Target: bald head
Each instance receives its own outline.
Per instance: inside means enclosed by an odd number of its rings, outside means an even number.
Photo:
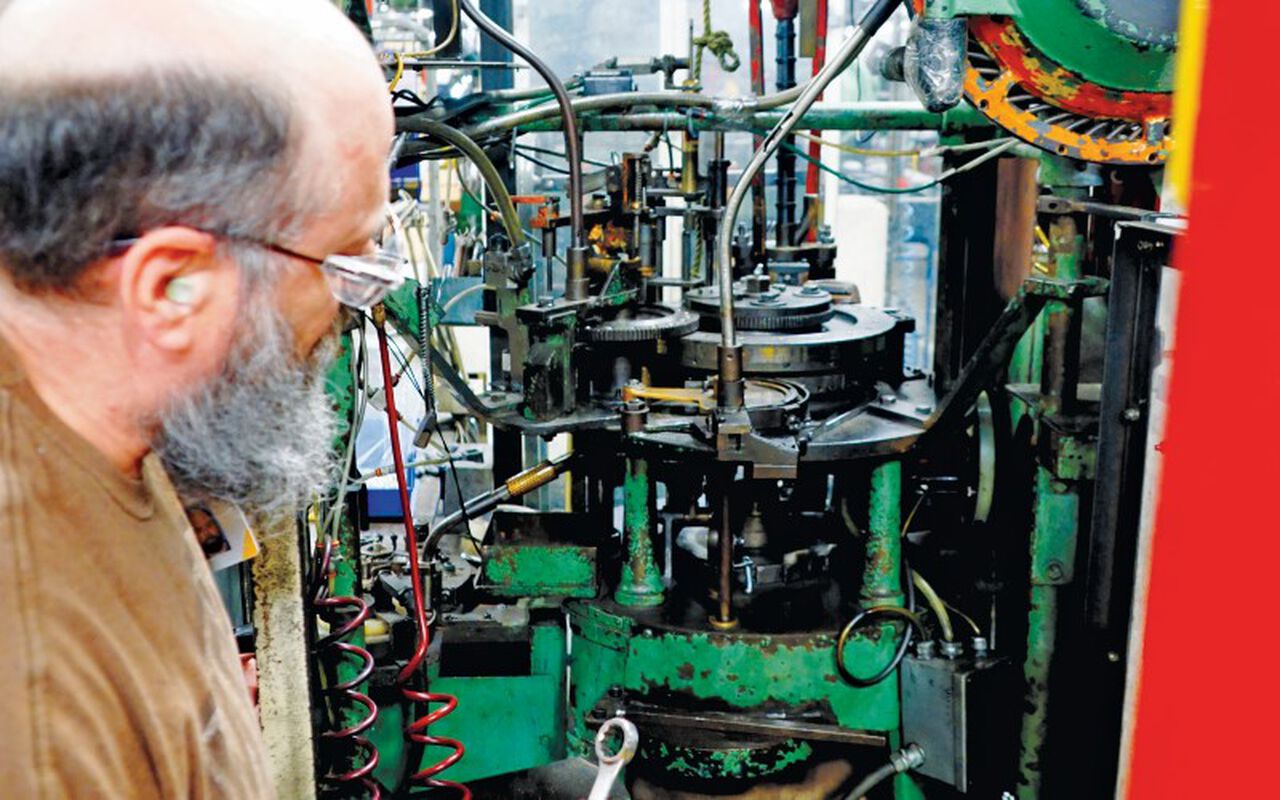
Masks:
[[[29,258],[60,259],[52,269],[60,283],[92,257],[102,257],[111,237],[137,235],[139,227],[176,222],[262,238],[255,225],[300,221],[302,217],[344,214],[332,201],[357,182],[365,196],[375,191],[369,175],[384,155],[393,129],[383,76],[367,42],[328,0],[12,0],[0,6],[0,135],[17,145],[0,154],[0,180],[27,189],[0,201],[0,264],[14,271],[19,284],[32,284],[19,272]],[[68,239],[68,231],[48,229],[38,218],[72,213],[56,201],[96,191],[107,199],[104,206],[77,214],[93,235],[59,255],[57,238]],[[208,193],[205,201],[183,195],[182,186]],[[35,235],[25,248],[5,240]],[[214,220],[218,212],[241,217]]]

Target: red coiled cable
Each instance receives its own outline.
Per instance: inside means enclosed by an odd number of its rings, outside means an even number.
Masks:
[[[328,579],[334,543],[326,540],[314,578],[313,605],[332,627],[340,617],[342,611],[353,612],[347,621],[316,642],[314,651],[318,654],[329,648],[339,651],[341,657],[355,656],[363,663],[355,676],[326,688],[324,693],[343,696],[349,703],[363,705],[367,711],[364,717],[348,727],[322,733],[322,738],[339,741],[348,740],[365,755],[364,763],[342,773],[325,775],[325,781],[340,784],[347,784],[358,781],[364,785],[373,800],[379,800],[381,795],[379,785],[369,776],[379,763],[378,750],[363,733],[377,720],[378,706],[370,697],[355,689],[368,678],[376,665],[372,656],[366,649],[343,640],[362,627],[371,612],[361,597],[349,596],[329,597]]]
[[[406,537],[414,606],[414,618],[418,635],[413,655],[397,675],[397,684],[403,697],[412,703],[419,703],[426,707],[433,703],[444,704],[418,718],[406,727],[406,739],[421,745],[447,748],[453,751],[443,759],[412,774],[409,779],[425,786],[456,789],[464,800],[470,800],[472,794],[464,784],[435,777],[459,761],[465,755],[465,746],[460,742],[450,738],[430,736],[426,728],[451,714],[458,705],[455,696],[413,689],[408,684],[418,672],[426,656],[430,634],[425,609],[425,595],[419,566],[418,541],[413,522],[409,493],[398,433],[398,415],[396,411],[385,321],[380,310],[375,308],[374,321],[378,339],[390,440]]]

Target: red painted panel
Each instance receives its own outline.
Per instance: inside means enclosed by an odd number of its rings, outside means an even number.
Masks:
[[[1280,467],[1280,428],[1274,411],[1280,396],[1280,271],[1273,256],[1274,193],[1280,185],[1280,161],[1241,139],[1240,119],[1267,117],[1266,76],[1273,74],[1267,33],[1280,29],[1280,6],[1272,3],[1211,3],[1193,166],[1189,232],[1173,255],[1182,277],[1164,453],[1164,472],[1157,513],[1129,798],[1137,800],[1276,796],[1276,726],[1280,724],[1275,612],[1280,593],[1280,511],[1275,504]]]

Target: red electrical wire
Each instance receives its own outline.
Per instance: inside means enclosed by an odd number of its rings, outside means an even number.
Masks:
[[[349,740],[367,755],[365,763],[343,773],[325,775],[326,781],[341,784],[347,784],[358,781],[368,790],[371,800],[377,800],[381,797],[379,785],[369,776],[379,763],[379,754],[372,742],[362,734],[377,720],[378,707],[370,697],[358,691],[356,687],[368,679],[375,665],[372,655],[366,649],[342,640],[362,627],[371,612],[362,598],[352,596],[328,597],[328,579],[333,547],[333,541],[325,541],[320,562],[316,570],[312,594],[314,606],[331,625],[335,624],[340,609],[354,610],[354,614],[342,625],[317,641],[314,648],[318,653],[330,647],[338,650],[345,656],[353,656],[361,660],[362,664],[356,675],[349,679],[332,685],[325,690],[327,694],[341,695],[349,702],[364,706],[367,712],[364,717],[346,728],[322,733],[322,738],[334,740]]]
[[[456,789],[464,800],[470,800],[472,794],[464,784],[434,777],[459,761],[465,754],[465,745],[454,739],[427,735],[428,727],[448,716],[457,706],[457,699],[451,695],[412,689],[408,684],[418,672],[426,656],[430,635],[425,609],[425,595],[419,564],[417,533],[413,523],[406,473],[398,434],[394,392],[389,388],[384,392],[390,440],[406,537],[414,606],[414,618],[418,636],[413,655],[397,675],[397,684],[404,699],[428,707],[432,703],[444,703],[439,707],[426,713],[407,726],[406,737],[419,745],[449,748],[454,751],[438,762],[411,775],[409,780],[421,783],[425,786]],[[392,387],[390,356],[385,325],[381,319],[375,320],[384,386]]]

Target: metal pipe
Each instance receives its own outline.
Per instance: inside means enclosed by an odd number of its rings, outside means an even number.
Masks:
[[[968,103],[944,112],[929,112],[916,101],[854,101],[815,104],[804,113],[797,127],[818,130],[934,130],[957,132],[990,129],[990,122]],[[747,105],[731,106],[727,100],[722,107],[693,115],[676,111],[638,111],[623,113],[589,115],[579,120],[580,130],[587,131],[625,132],[636,131],[656,132],[689,129],[697,131],[722,130],[766,130],[781,120],[785,112],[781,110],[753,108]],[[559,118],[553,115],[520,126],[520,133],[559,131]],[[498,132],[490,125],[495,119],[461,129],[476,139]]]
[[[744,170],[729,199],[721,222],[717,252],[721,304],[722,348],[729,349],[736,347],[736,334],[733,323],[733,311],[731,249],[732,231],[739,210],[754,176],[762,170],[765,163],[777,151],[787,135],[799,124],[805,112],[816,100],[821,93],[862,51],[875,33],[896,7],[901,0],[876,0],[831,61],[801,89],[795,101],[765,138],[760,148]]]
[[[511,197],[496,167],[476,142],[455,128],[420,116],[397,119],[397,131],[422,133],[445,142],[460,151],[476,165],[498,208],[503,225],[514,246],[519,247],[525,243],[526,237]]]
[[[570,109],[574,112],[596,111],[615,108],[627,108],[641,105],[707,109],[732,115],[774,109],[790,104],[799,98],[805,87],[800,86],[757,98],[719,98],[687,92],[670,91],[613,93],[577,98],[570,101]],[[566,116],[563,107],[552,105],[543,105],[495,117],[463,130],[475,138],[505,132],[514,128],[529,129],[531,123]],[[553,130],[561,127],[558,122],[542,130]]]
[[[563,83],[551,68],[530,50],[481,12],[468,0],[459,0],[460,9],[484,32],[530,64],[545,80],[556,99],[559,112],[563,119],[566,159],[569,172],[568,185],[572,238],[572,247],[586,247],[583,206],[581,144],[574,107]]]

